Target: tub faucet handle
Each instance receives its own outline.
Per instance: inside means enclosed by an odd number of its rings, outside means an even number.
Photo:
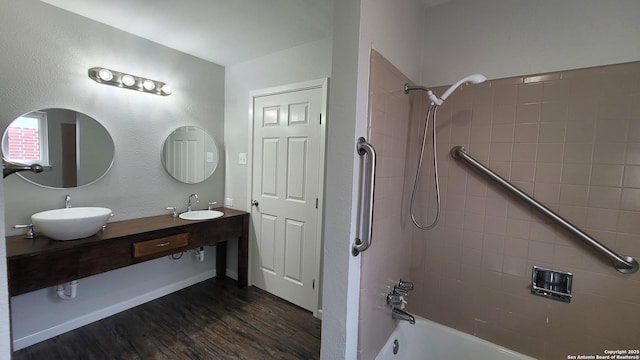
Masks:
[[[414,286],[413,282],[405,281],[404,282],[401,278],[397,284],[398,288],[399,288],[405,291],[410,291],[414,290]]]
[[[408,295],[408,290],[405,289],[400,287],[397,285],[395,285],[392,290],[391,293],[391,294],[395,294],[405,297],[409,296]]]
[[[406,304],[407,303],[403,295],[396,293],[392,292],[387,294],[386,299],[387,304],[391,306],[399,306],[403,308]]]

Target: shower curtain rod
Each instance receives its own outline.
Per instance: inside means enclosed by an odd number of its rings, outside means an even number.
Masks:
[[[635,259],[629,256],[622,256],[617,254],[570,223],[510,183],[470,156],[464,147],[460,146],[456,146],[451,149],[450,154],[454,159],[461,160],[496,182],[511,193],[525,202],[558,224],[570,233],[612,260],[614,268],[619,272],[629,274],[634,273],[638,271],[639,265]]]

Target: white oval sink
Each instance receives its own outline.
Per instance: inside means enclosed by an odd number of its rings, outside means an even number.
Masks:
[[[179,215],[180,218],[186,220],[203,220],[214,219],[223,216],[224,214],[223,212],[214,210],[197,210],[195,211],[185,212]]]
[[[70,208],[64,208],[45,211],[34,214],[30,217],[36,230],[55,240],[74,240],[88,237],[93,235],[100,231],[107,222],[112,213],[111,209],[99,207],[74,207]]]

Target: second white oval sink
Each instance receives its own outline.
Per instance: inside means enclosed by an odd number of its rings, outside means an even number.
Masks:
[[[224,214],[223,212],[215,210],[197,210],[195,211],[185,212],[179,215],[180,218],[186,220],[203,220],[214,219],[223,216]]]

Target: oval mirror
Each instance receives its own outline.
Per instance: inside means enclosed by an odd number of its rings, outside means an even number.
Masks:
[[[170,134],[164,142],[163,149],[161,154],[163,166],[172,177],[181,182],[186,183],[198,183],[204,181],[212,175],[216,169],[218,164],[218,150],[214,138],[204,130],[195,126],[184,126],[177,129]]]
[[[30,112],[23,115],[14,120],[4,132],[2,140],[2,152],[4,159],[10,162],[29,165],[35,163],[42,165],[44,169],[41,173],[21,172],[17,175],[34,184],[50,188],[72,188],[90,184],[102,178],[110,168],[113,162],[114,152],[114,143],[109,133],[99,122],[87,115],[73,110],[60,108],[50,108]]]

